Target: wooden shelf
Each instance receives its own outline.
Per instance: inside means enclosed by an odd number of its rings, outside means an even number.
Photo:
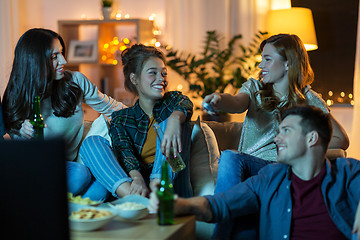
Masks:
[[[69,49],[70,42],[73,40],[80,41],[96,41],[98,45],[98,56],[99,56],[105,43],[112,41],[114,37],[118,37],[118,39],[127,38],[136,43],[141,43],[145,45],[150,45],[153,38],[154,38],[153,31],[154,26],[152,21],[144,19],[99,20],[97,18],[92,20],[59,20],[58,25],[59,33],[64,40],[67,49]],[[133,101],[133,95],[128,93],[124,88],[124,82],[122,68],[119,64],[115,65],[101,62],[98,57],[98,61],[94,63],[86,63],[82,62],[78,63],[67,62],[66,69],[75,71],[79,71],[86,75],[92,82],[98,86],[99,90],[117,99],[117,100],[129,103]],[[102,89],[101,79],[106,79],[107,85],[107,89]],[[115,95],[120,92],[122,94]]]

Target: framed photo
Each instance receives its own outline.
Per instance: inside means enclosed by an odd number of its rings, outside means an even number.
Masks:
[[[97,42],[95,41],[83,41],[71,40],[69,46],[68,55],[67,59],[69,63],[96,63],[98,59],[98,51]]]

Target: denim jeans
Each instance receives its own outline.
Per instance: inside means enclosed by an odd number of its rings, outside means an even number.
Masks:
[[[80,195],[83,197],[88,197],[92,200],[105,200],[108,194],[105,188],[97,181],[92,176],[88,168],[84,165],[80,163],[67,161],[66,164],[66,168],[67,182],[68,192],[71,192],[75,196]]]
[[[261,168],[272,162],[246,154],[231,150],[226,150],[221,153],[219,164],[217,180],[215,188],[215,194],[226,191],[237,184],[244,181],[248,178],[257,174]],[[247,215],[231,220],[233,221],[225,221],[217,223],[214,230],[213,239],[258,239],[258,215]]]

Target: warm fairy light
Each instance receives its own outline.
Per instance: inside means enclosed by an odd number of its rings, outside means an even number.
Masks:
[[[124,18],[127,19],[131,18],[130,17],[130,14],[126,13],[128,14],[125,14]]]
[[[161,35],[161,31],[159,30],[153,30],[153,35],[154,35],[156,36]]]
[[[161,43],[157,41],[157,43],[156,41],[154,45],[156,46],[154,47],[160,47],[161,45]]]
[[[87,15],[86,14],[82,14],[81,17],[82,21],[83,20],[87,19]]]
[[[116,20],[121,20],[122,16],[122,12],[119,10],[118,10],[115,15]]]
[[[119,57],[121,52],[126,49],[126,48],[131,46],[131,41],[127,38],[123,38],[119,39],[118,37],[113,37],[111,41],[103,44],[103,48],[101,50],[101,59],[102,63],[112,64],[113,65],[117,65],[119,61]]]
[[[177,90],[180,91],[183,89],[183,85],[182,84],[178,84],[177,86]]]
[[[355,103],[354,99],[353,101],[352,99],[350,102],[351,105],[354,105]]]
[[[328,90],[328,95],[329,95],[328,99],[326,101],[327,105],[340,104],[349,104],[353,105],[353,95],[352,93],[348,93],[348,95],[346,92],[342,91],[340,93],[335,91],[335,92],[330,90],[329,92]]]
[[[255,55],[255,61],[260,62],[262,61],[262,57],[259,53],[258,55]]]
[[[151,16],[150,15],[148,19],[151,21],[154,21],[156,17],[156,14],[153,13]]]
[[[156,38],[153,38],[151,41],[152,46],[153,45],[157,42]]]
[[[114,37],[113,40],[113,44],[115,45],[119,45],[119,41],[117,37]]]

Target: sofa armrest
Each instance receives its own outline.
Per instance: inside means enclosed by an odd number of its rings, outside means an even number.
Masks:
[[[345,150],[339,148],[337,149],[328,149],[326,153],[326,157],[330,160],[332,160],[338,158],[345,158],[346,156],[347,155]]]

